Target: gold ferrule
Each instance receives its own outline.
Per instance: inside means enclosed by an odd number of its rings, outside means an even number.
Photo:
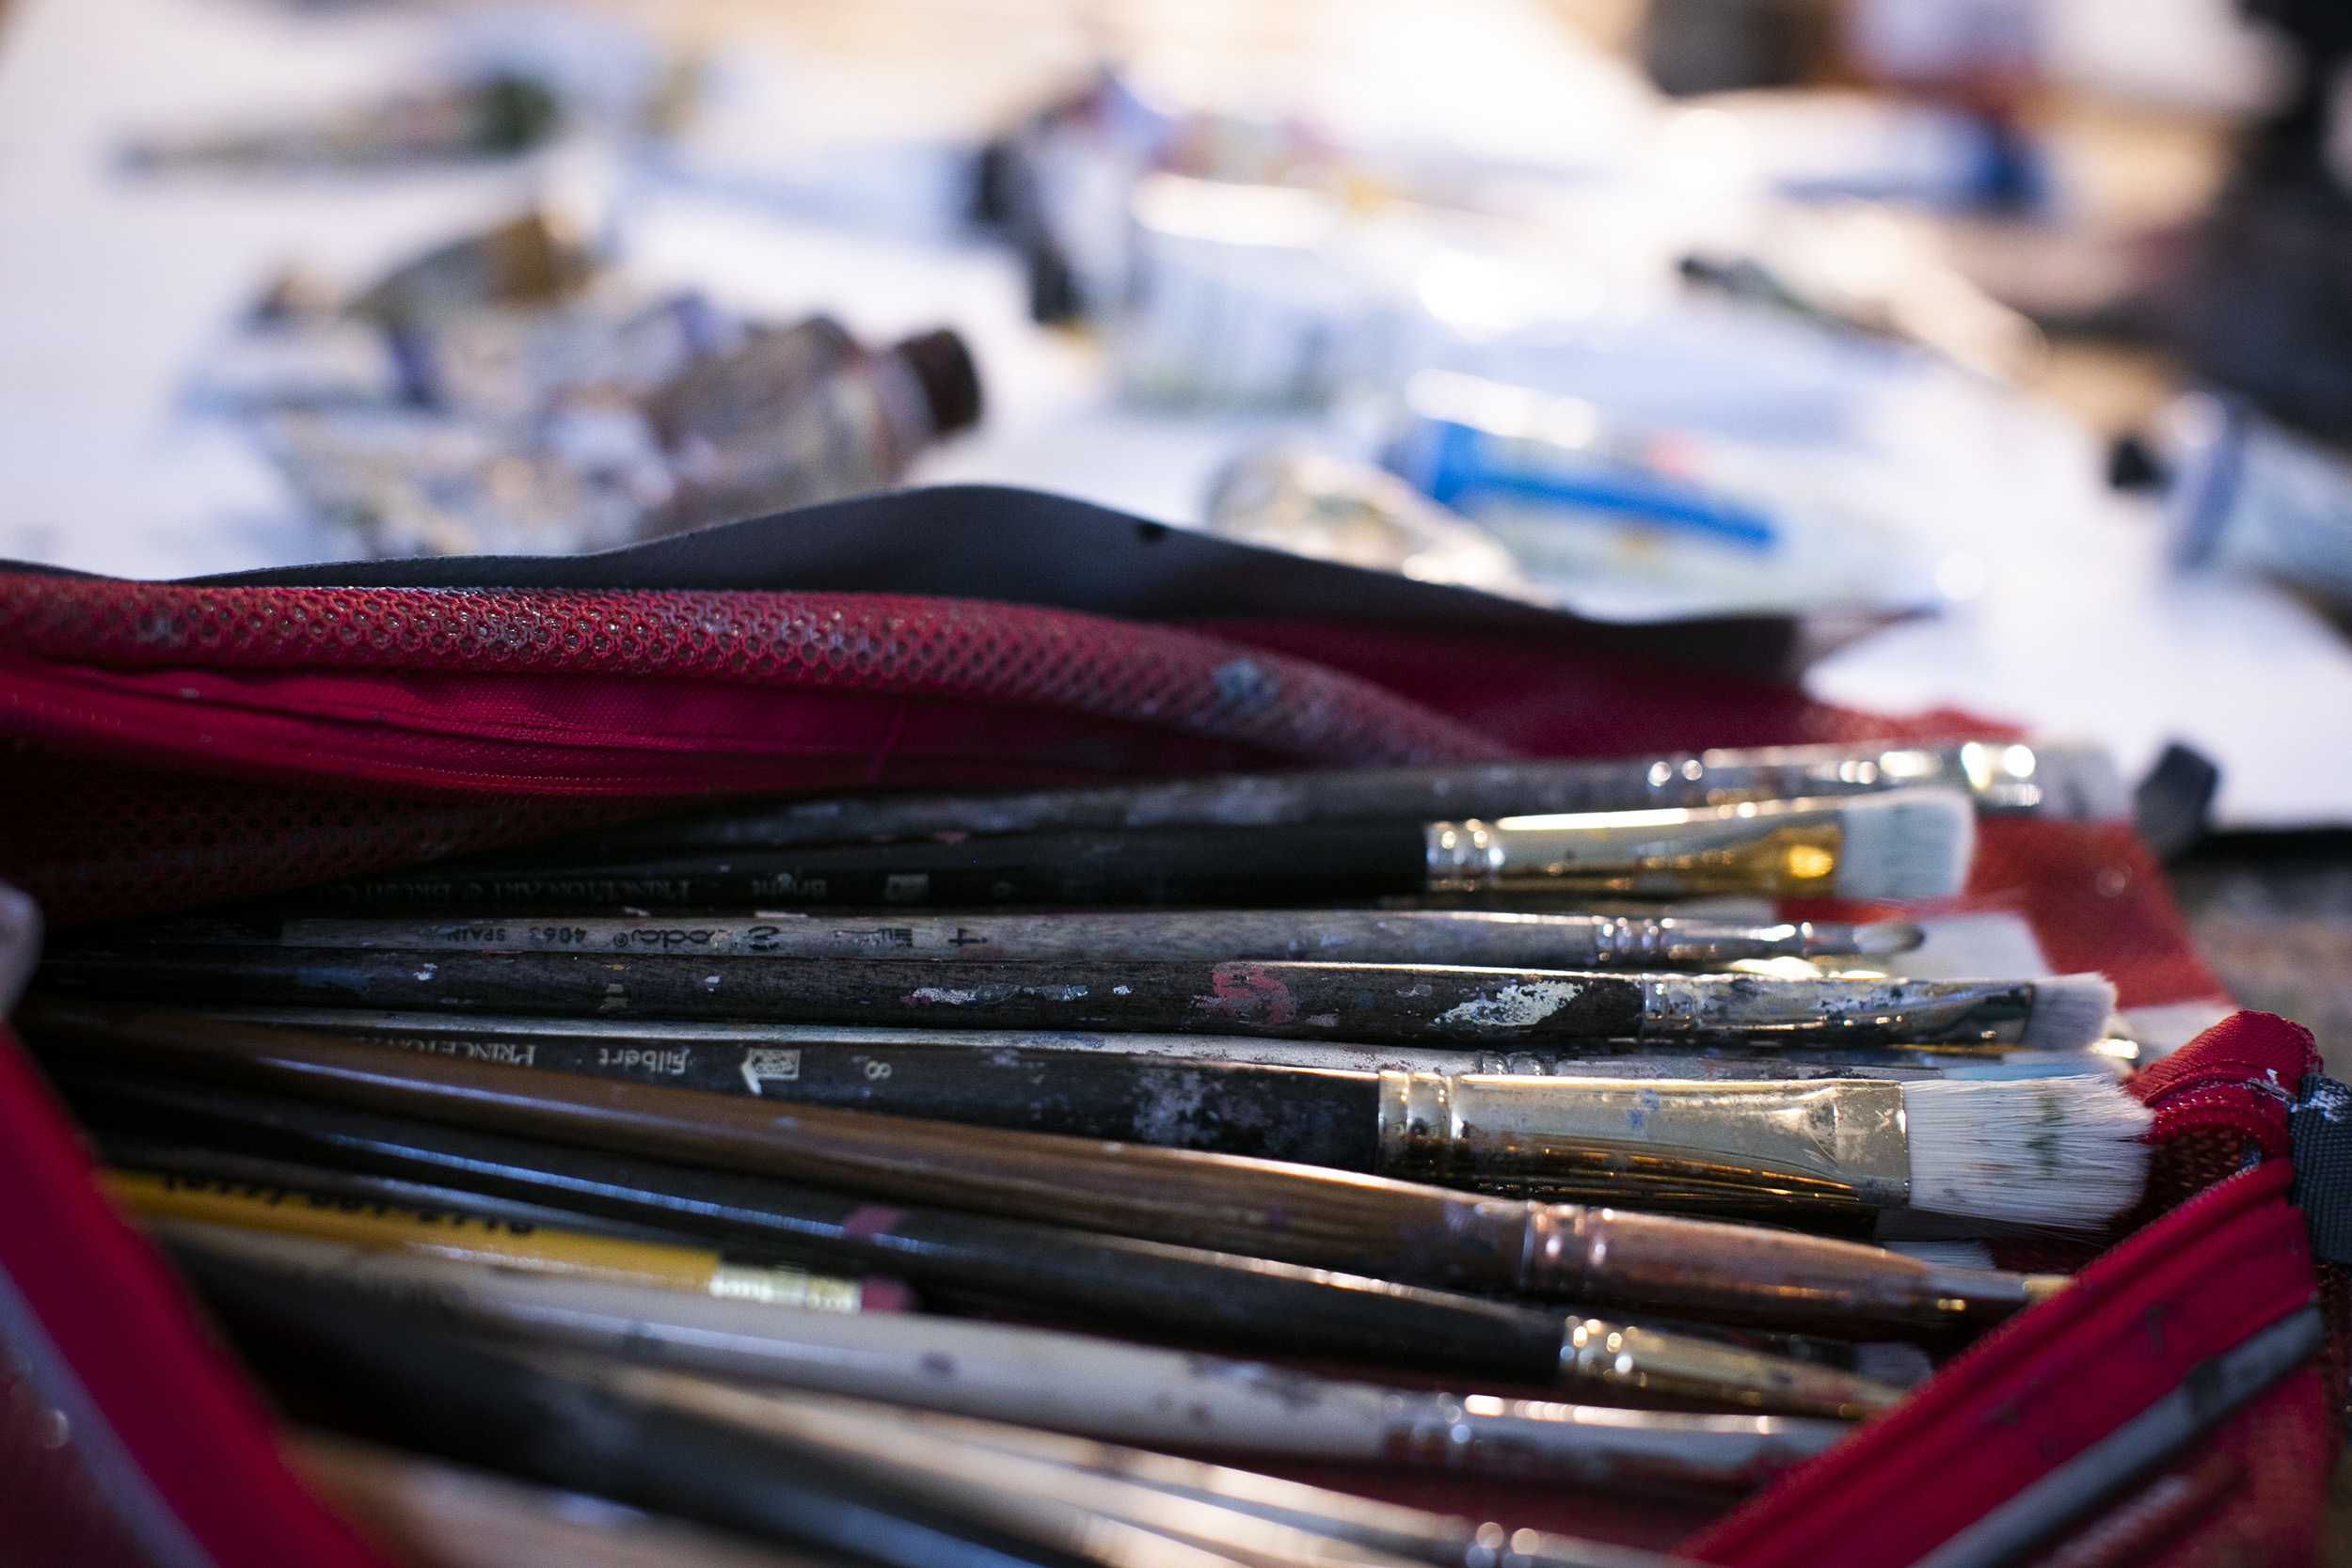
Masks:
[[[1633,1392],[1731,1409],[1856,1419],[1891,1408],[1903,1395],[1897,1387],[1847,1371],[1743,1350],[1689,1336],[1589,1319],[1570,1321],[1563,1337],[1560,1380],[1568,1386],[1582,1385],[1619,1394]]]
[[[1760,1200],[1899,1208],[1909,1199],[1909,1161],[1900,1085],[1883,1081],[1673,1081],[1391,1072],[1381,1073],[1377,1146],[1380,1175],[1442,1184],[1504,1188],[1525,1196],[1753,1206]]]
[[[1569,815],[1432,823],[1425,827],[1428,887],[1433,892],[1548,891],[1659,896],[1752,894],[1828,895],[1833,889],[1843,835],[1838,811],[1807,803],[1753,802],[1724,808]]]

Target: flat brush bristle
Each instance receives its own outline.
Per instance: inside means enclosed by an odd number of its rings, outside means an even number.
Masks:
[[[2032,1006],[2018,1044],[2028,1050],[2078,1050],[2102,1037],[2117,999],[2117,989],[2101,974],[2082,974],[2035,980]]]
[[[2093,1228],[2137,1203],[2144,1188],[2150,1150],[2140,1140],[2153,1120],[2147,1108],[2109,1083],[2090,1077],[2056,1077],[2010,1081],[1934,1081],[1903,1084],[1913,1208],[1946,1213],[2066,1228]]]
[[[1918,787],[1854,797],[1840,805],[1842,840],[1833,890],[1837,897],[1863,901],[1901,901],[1950,897],[1962,892],[1972,862],[1975,844],[1975,814],[1970,798],[1957,790]]]

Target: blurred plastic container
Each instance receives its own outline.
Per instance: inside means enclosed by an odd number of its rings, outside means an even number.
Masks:
[[[2175,471],[2167,503],[2175,562],[2182,570],[2224,572],[2274,578],[2310,592],[2342,610],[2352,610],[2352,454],[2294,433],[2238,402],[2196,393],[2180,401],[2168,415],[2165,434]]]
[[[1371,465],[1308,449],[1285,446],[1248,454],[1220,473],[1205,509],[1210,531],[1239,542],[1371,569],[1393,572],[1418,580],[1455,584],[1517,597],[1534,597],[1509,551],[1484,530],[1438,505],[1395,476]]]
[[[1412,420],[1392,452],[1391,464],[1419,489],[1479,524],[1510,551],[1526,579],[1550,601],[1601,620],[1644,620],[1727,613],[1799,613],[1841,610],[1903,610],[1936,602],[1927,554],[1885,509],[1868,505],[1872,463],[1866,454],[1814,444],[1741,441],[1695,430],[1631,427],[1589,402],[1447,372],[1422,372],[1406,388]]]

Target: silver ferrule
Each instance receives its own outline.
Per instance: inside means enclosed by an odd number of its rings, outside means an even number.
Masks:
[[[1911,746],[1820,745],[1713,751],[1658,758],[1645,779],[1654,800],[1687,800],[1699,792],[1710,800],[1836,794],[1927,784],[1968,790],[1981,811],[1999,813],[2034,812],[2070,819],[2101,819],[2120,815],[2128,802],[2112,763],[2099,749],[2079,743],[2022,742],[2012,739],[1982,738]]]
[[[1830,800],[1749,801],[1724,807],[1576,814],[1428,823],[1424,828],[1428,891],[1441,893],[1586,889],[1655,896],[1734,891],[1826,893],[1832,889],[1842,832],[1840,804]]]
[[[1726,1408],[1856,1419],[1892,1407],[1903,1398],[1901,1389],[1849,1371],[1744,1350],[1692,1336],[1591,1319],[1569,1321],[1561,1350],[1561,1380],[1565,1387],[1587,1386],[1619,1395],[1640,1393]]]
[[[1696,964],[1720,965],[1735,960],[1852,953],[1852,927],[1799,922],[1766,926],[1741,926],[1702,920],[1596,916],[1591,923],[1594,968],[1656,968]]]
[[[1557,1478],[1583,1483],[1681,1484],[1748,1489],[1830,1446],[1851,1429],[1840,1421],[1775,1416],[1692,1414],[1476,1395],[1397,1392],[1384,1400],[1381,1452],[1392,1463],[1529,1478]]]
[[[1642,1037],[1791,1036],[1818,1042],[2010,1045],[2021,1043],[2033,1010],[2035,989],[2030,982],[1934,981],[1842,976],[1808,981],[1734,974],[1658,974],[1645,975]]]
[[[1387,1071],[1380,1075],[1377,1172],[1398,1179],[1597,1201],[1657,1200],[1748,1206],[1761,1200],[1897,1208],[1909,1200],[1910,1170],[1900,1084],[1851,1079],[1802,1082],[1553,1078]]]

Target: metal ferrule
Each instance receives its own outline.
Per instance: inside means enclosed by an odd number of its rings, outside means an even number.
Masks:
[[[1583,1483],[1681,1484],[1748,1489],[1829,1446],[1851,1430],[1839,1422],[1774,1416],[1683,1414],[1475,1395],[1395,1393],[1385,1400],[1382,1449],[1389,1462],[1527,1478],[1559,1478]]]
[[[1761,1202],[1901,1207],[1909,1197],[1909,1164],[1901,1088],[1898,1083],[1850,1079],[1801,1082],[1552,1078],[1384,1071],[1380,1077],[1378,1174],[1405,1180],[1583,1199],[1753,1207]]]
[[[861,1310],[862,1286],[858,1280],[818,1275],[787,1266],[760,1266],[722,1263],[715,1267],[707,1292],[715,1297],[807,1310],[851,1313]]]
[[[1735,974],[1661,974],[1641,977],[1645,993],[1641,1038],[1779,1036],[1830,1043],[2017,1045],[2032,1014],[2035,991],[2031,982],[1934,981],[1838,977],[1811,982]]]
[[[1839,1320],[1937,1330],[1988,1325],[2046,1297],[2053,1277],[1941,1266],[1871,1245],[1789,1231],[1570,1205],[1527,1205],[1516,1288],[1548,1299],[1636,1306],[1672,1300],[1685,1315],[1747,1322]]]
[[[1719,965],[1739,960],[1851,953],[1853,938],[1851,926],[1819,927],[1809,922],[1756,927],[1739,927],[1668,918],[1596,917],[1593,926],[1593,967],[1653,968],[1669,966]]]
[[[1429,892],[1456,893],[1548,891],[1655,896],[1755,894],[1827,895],[1833,888],[1843,834],[1839,808],[1816,801],[1761,801],[1727,807],[1565,815],[1431,823],[1424,827]]]
[[[1634,1392],[1722,1407],[1856,1419],[1893,1407],[1904,1395],[1895,1386],[1842,1370],[1747,1351],[1690,1336],[1588,1319],[1570,1321],[1563,1337],[1560,1381],[1567,1387],[1585,1386],[1621,1396]]]
[[[2043,807],[2050,785],[2038,748],[2012,740],[1968,740],[1921,746],[1861,747],[1831,744],[1704,752],[1661,757],[1651,763],[1645,781],[1653,800],[1686,800],[1701,791],[1708,801],[1825,795],[1896,787],[1936,785],[1967,790],[1984,812],[2025,812]]]

